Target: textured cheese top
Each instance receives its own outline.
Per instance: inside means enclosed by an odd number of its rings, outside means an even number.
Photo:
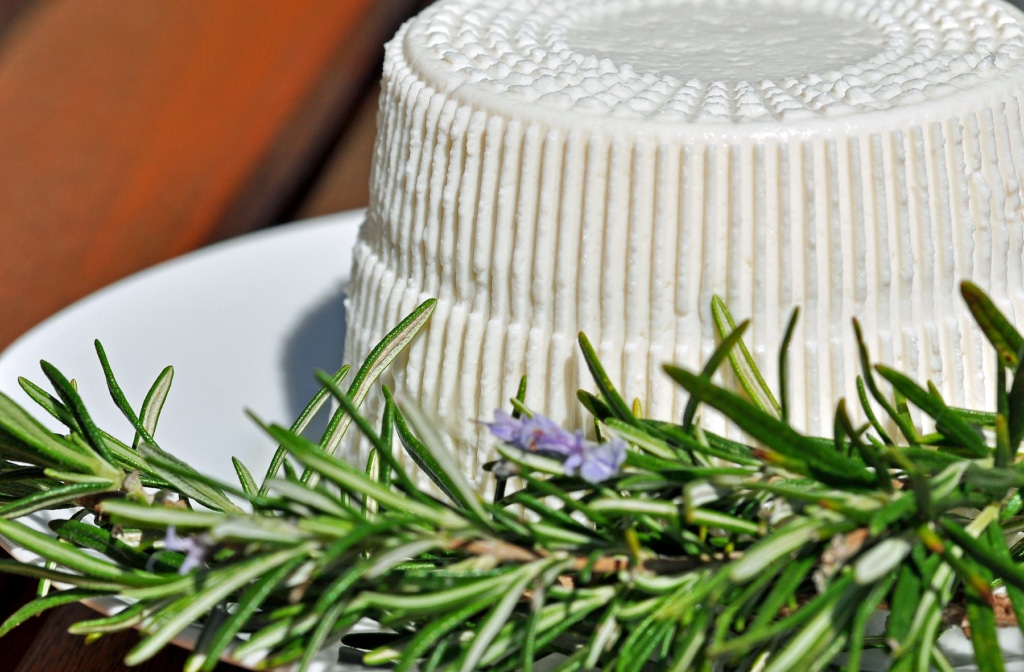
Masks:
[[[525,373],[530,407],[583,424],[574,392],[593,388],[575,341],[585,331],[624,397],[641,399],[645,413],[660,419],[679,419],[687,398],[660,368],[666,361],[699,370],[717,343],[709,306],[714,295],[724,298],[735,317],[753,322],[745,338],[773,389],[778,390],[776,355],[792,309],[802,313],[789,354],[789,421],[800,430],[830,436],[837,399],[855,400],[860,364],[850,319],[859,318],[873,359],[935,384],[950,404],[991,409],[995,386],[994,358],[959,297],[958,282],[968,278],[986,290],[1014,322],[1024,318],[1024,25],[1020,11],[998,0],[440,0],[402,29],[387,50],[369,213],[357,247],[346,353],[353,362],[427,296],[439,299],[433,318],[389,383],[419,401],[463,446],[479,442],[477,420],[506,405]],[[466,450],[466,471],[479,476],[476,452]],[[705,427],[718,431],[722,420],[705,412]]]
[[[596,2],[592,0],[463,0],[437,4],[407,29],[402,46],[408,63],[431,87],[466,103],[513,111],[522,106],[533,119],[546,109],[563,121],[597,123],[640,121],[646,130],[694,132],[693,124],[721,126],[765,122],[778,132],[778,122],[836,118],[929,103],[956,104],[959,94],[986,86],[1007,86],[1019,81],[1024,61],[1024,35],[1015,10],[990,0],[960,1],[867,2],[863,0],[740,0]]]

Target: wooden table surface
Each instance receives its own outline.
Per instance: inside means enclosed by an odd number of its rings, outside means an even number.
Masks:
[[[149,0],[140,3],[109,0],[0,0],[0,350],[47,316],[107,284],[150,265],[221,239],[292,220],[366,205],[370,150],[375,127],[376,83],[384,40],[424,2],[415,0]],[[0,669],[16,672],[90,672],[126,670],[121,658],[139,639],[134,632],[104,637],[89,645],[65,632],[70,624],[94,615],[86,606],[62,607],[27,623],[0,640]],[[0,575],[0,620],[33,597],[35,583]],[[146,672],[182,669],[186,653],[173,649],[134,669]]]

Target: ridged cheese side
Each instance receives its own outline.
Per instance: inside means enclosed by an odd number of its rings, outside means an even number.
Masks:
[[[1024,317],[1024,228],[1020,171],[1024,165],[1021,15],[1007,5],[973,2],[752,3],[761,8],[829,14],[878,26],[880,56],[822,73],[794,73],[792,78],[831,92],[873,71],[905,86],[880,103],[879,85],[869,106],[841,98],[787,115],[762,104],[789,81],[692,81],[705,98],[680,114],[589,105],[512,88],[520,81],[480,54],[518,47],[513,64],[532,59],[557,73],[559,62],[577,75],[589,58],[502,42],[499,34],[515,36],[537,2],[448,0],[404,27],[387,51],[373,174],[372,203],[356,250],[345,357],[354,362],[419,302],[433,296],[439,303],[427,329],[393,370],[391,385],[423,406],[458,443],[467,472],[479,477],[481,429],[471,420],[488,417],[516,392],[521,375],[529,376],[527,404],[553,417],[581,423],[575,390],[594,388],[578,354],[576,333],[585,331],[626,399],[639,398],[649,416],[678,419],[687,399],[661,371],[667,361],[697,370],[715,347],[710,298],[720,295],[738,319],[753,319],[746,340],[776,391],[776,354],[791,310],[798,305],[802,313],[788,358],[790,422],[801,430],[828,435],[837,399],[855,399],[859,362],[850,319],[859,318],[873,359],[936,384],[950,404],[991,408],[996,364],[958,295],[959,280],[969,278],[991,293],[1013,321]],[[591,65],[626,81],[623,101],[643,96],[627,84],[640,81],[670,101],[686,94],[686,84],[663,73],[655,76],[603,59]],[[544,2],[554,44],[588,16],[578,1]],[[596,12],[601,21],[627,12],[691,10],[724,3],[620,2]],[[928,73],[959,58],[967,69],[929,89]],[[747,90],[761,90],[762,115],[738,104]],[[720,431],[721,419],[705,413],[705,425]],[[968,63],[987,48],[993,62]],[[586,87],[587,77],[576,76],[565,88]],[[608,91],[622,83],[609,75]]]

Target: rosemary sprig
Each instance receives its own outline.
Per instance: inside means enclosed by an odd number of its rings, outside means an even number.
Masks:
[[[964,296],[1003,367],[994,412],[969,411],[948,406],[936,390],[885,367],[873,367],[863,346],[859,425],[843,400],[837,403],[834,438],[806,437],[787,424],[786,395],[769,390],[725,305],[712,306],[724,343],[701,373],[668,366],[665,371],[692,395],[681,424],[650,420],[623,400],[584,336],[579,342],[597,391],[580,393],[603,442],[564,429],[518,402],[487,424],[503,443],[491,467],[501,482],[517,473],[521,485],[488,501],[472,488],[443,435],[412,405],[398,406],[385,388],[385,415],[378,425],[358,411],[374,380],[425,323],[433,304],[423,305],[379,344],[346,391],[339,386],[348,369],[321,377],[324,387],[292,427],[265,426],[280,446],[262,484],[236,459],[237,487],[196,472],[157,445],[155,433],[173,373],[162,371],[137,413],[123,395],[101,345],[96,346],[112,398],[135,430],[129,444],[95,426],[74,384],[48,364],[43,368],[54,394],[24,380],[23,386],[42,411],[64,423],[66,434],[51,433],[7,397],[0,400],[0,534],[51,562],[53,568],[3,563],[0,569],[74,585],[74,591],[45,594],[0,625],[0,634],[42,610],[82,598],[116,594],[133,602],[124,612],[77,625],[74,631],[93,636],[134,626],[144,635],[127,662],[147,660],[193,622],[205,629],[186,669],[211,670],[220,656],[262,655],[268,664],[308,666],[316,650],[340,639],[363,648],[368,664],[392,663],[396,669],[529,670],[538,660],[558,653],[557,669],[646,670],[859,669],[869,648],[883,649],[893,669],[952,669],[937,638],[948,627],[966,625],[979,670],[1003,670],[998,628],[1020,628],[1024,594],[1019,452],[1024,430],[1023,339],[980,290],[965,283]],[[753,438],[743,445],[708,432],[695,421],[699,404],[711,405]],[[372,444],[370,469],[345,463],[331,453],[353,425]],[[69,516],[50,525],[60,542],[16,520],[39,509],[66,510]],[[320,442],[302,437],[302,430],[332,397],[337,403]],[[373,640],[344,637],[364,617],[387,628]],[[740,385],[736,392],[714,384],[711,375],[728,360]],[[911,421],[910,405],[931,419],[936,431],[927,435]],[[392,452],[406,450],[417,472],[408,472]],[[889,615],[883,628],[869,629],[879,609]],[[778,365],[785,382],[784,351]]]

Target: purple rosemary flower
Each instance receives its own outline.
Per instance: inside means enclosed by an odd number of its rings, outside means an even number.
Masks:
[[[618,439],[600,444],[586,440],[581,431],[571,432],[562,428],[552,420],[538,414],[528,418],[515,418],[501,410],[495,410],[493,423],[483,422],[497,439],[515,448],[561,458],[564,463],[565,475],[578,476],[591,483],[603,481],[617,474],[625,459],[626,449],[625,443]]]
[[[554,421],[540,415],[529,417],[514,418],[506,412],[501,410],[496,410],[493,423],[481,423],[488,426],[492,434],[500,440],[518,449],[530,452],[552,452],[558,454],[563,454],[559,447],[564,441],[571,438],[571,434],[557,425]]]
[[[606,443],[595,443],[583,440],[582,434],[578,434],[580,439],[576,449],[569,454],[564,464],[567,475],[577,474],[586,481],[592,483],[597,483],[612,477],[618,473],[626,457],[626,447],[624,442],[616,437]]]
[[[175,526],[168,526],[165,537],[164,546],[166,550],[185,553],[186,557],[179,569],[179,574],[185,574],[204,563],[207,554],[212,545],[202,537],[192,536],[178,537]]]

